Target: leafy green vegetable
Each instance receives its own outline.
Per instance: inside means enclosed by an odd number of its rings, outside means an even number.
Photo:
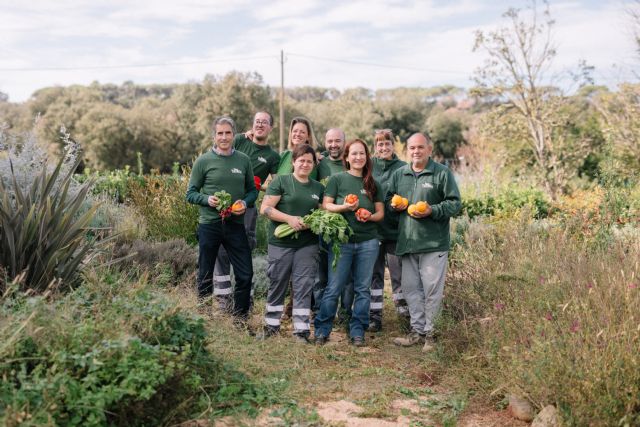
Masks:
[[[346,243],[353,232],[345,218],[340,213],[332,213],[322,209],[312,210],[311,213],[303,217],[303,221],[314,234],[321,236],[326,243],[332,242],[332,251],[334,255],[334,259],[332,263],[332,268],[335,269],[340,255],[340,243]],[[297,232],[292,227],[284,223],[275,228],[274,234],[278,239],[292,235],[297,236]]]
[[[220,213],[222,220],[224,221],[231,215],[231,211],[232,199],[231,195],[224,190],[222,190],[215,193],[213,195],[219,199],[218,206],[217,204],[216,208]]]

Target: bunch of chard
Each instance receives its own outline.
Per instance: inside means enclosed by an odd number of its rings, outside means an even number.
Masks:
[[[335,269],[340,255],[340,243],[346,243],[353,232],[345,218],[340,213],[332,213],[318,208],[302,218],[302,220],[314,234],[321,236],[326,243],[332,242],[332,250],[334,257],[331,268]],[[281,238],[289,236],[297,237],[297,233],[292,227],[284,223],[275,228],[274,234],[277,238]]]
[[[216,208],[219,212],[222,219],[224,221],[231,216],[231,211],[232,199],[231,195],[224,190],[222,190],[212,194],[219,199],[218,204]]]

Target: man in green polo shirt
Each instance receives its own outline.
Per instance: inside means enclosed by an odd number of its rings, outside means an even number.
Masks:
[[[264,184],[269,176],[274,177],[280,160],[279,154],[269,146],[267,142],[273,125],[273,117],[268,111],[258,111],[254,116],[252,128],[249,132],[236,134],[234,138],[234,149],[247,155],[250,159],[254,174],[260,181],[263,190]],[[225,249],[221,248],[217,258],[214,270],[214,294],[220,303],[220,307],[224,310],[228,309],[230,305],[232,288],[230,274],[231,268],[228,255]],[[251,250],[256,247],[256,234],[257,210],[254,205],[249,205],[244,216],[244,223]]]
[[[461,199],[457,184],[452,173],[447,167],[436,162],[431,157],[433,143],[426,134],[416,133],[407,140],[407,153],[411,163],[396,170],[392,176],[385,197],[385,203],[399,215],[398,236],[396,247],[396,255],[401,257],[402,269],[401,287],[409,309],[412,332],[407,337],[394,338],[394,344],[401,346],[424,344],[423,351],[428,352],[434,348],[433,333],[433,321],[439,310],[442,301],[450,242],[450,219],[461,210]],[[395,193],[408,198],[411,205],[421,201],[427,202],[428,206],[425,212],[411,215],[404,209],[391,207],[390,202]]]
[[[197,285],[199,298],[203,299],[213,294],[213,271],[218,251],[221,245],[226,249],[234,269],[236,280],[233,313],[240,320],[246,320],[250,306],[250,294],[253,275],[251,252],[245,230],[243,218],[246,208],[254,203],[258,193],[255,187],[253,171],[249,157],[233,148],[233,138],[235,127],[233,120],[227,117],[218,117],[213,124],[215,144],[212,149],[197,158],[193,166],[186,196],[188,202],[198,205],[200,210],[198,230],[199,253]],[[236,203],[242,205],[241,209],[232,210],[230,217],[224,218],[217,208],[221,200],[214,195],[221,190],[226,191]]]

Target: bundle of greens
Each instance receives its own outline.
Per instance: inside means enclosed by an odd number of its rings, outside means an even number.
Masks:
[[[340,213],[332,213],[325,210],[318,209],[303,217],[303,221],[313,233],[322,237],[324,241],[328,243],[332,242],[332,250],[334,257],[331,268],[335,269],[340,255],[340,243],[344,243],[348,242],[349,238],[353,233],[346,220]],[[289,236],[297,237],[297,233],[292,227],[284,223],[275,228],[274,234],[277,238],[281,238]]]
[[[231,215],[231,211],[232,199],[231,195],[224,190],[222,190],[212,194],[219,199],[218,205],[216,207],[217,211],[218,210],[223,221]]]

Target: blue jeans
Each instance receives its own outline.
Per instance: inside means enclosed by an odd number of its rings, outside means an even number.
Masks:
[[[334,256],[331,250],[329,254],[329,282],[325,290],[320,306],[320,310],[315,319],[314,324],[316,337],[321,336],[328,337],[332,329],[339,298],[344,288],[351,278],[353,279],[354,293],[353,310],[350,325],[350,338],[363,337],[369,323],[370,295],[370,287],[374,265],[378,254],[379,242],[376,238],[358,243],[346,243],[340,245],[341,253],[335,271],[331,266]]]
[[[253,270],[251,252],[244,225],[229,220],[224,223],[220,221],[215,223],[198,225],[199,259],[199,268],[197,280],[198,293],[199,297],[205,297],[213,294],[213,275],[214,267],[220,246],[224,247],[228,253],[229,259],[233,267],[236,280],[236,285],[234,291],[234,306],[233,313],[238,316],[247,316],[250,306],[250,294],[253,275]]]
[[[320,308],[321,301],[328,283],[329,255],[331,251],[332,244],[327,244],[321,236],[319,236],[320,247],[319,256],[319,262],[317,280],[314,285],[313,292],[313,304],[312,308],[314,312],[317,312]],[[344,288],[340,299],[341,301],[341,307],[349,318],[351,315],[354,294],[353,289],[353,284],[350,280]]]

